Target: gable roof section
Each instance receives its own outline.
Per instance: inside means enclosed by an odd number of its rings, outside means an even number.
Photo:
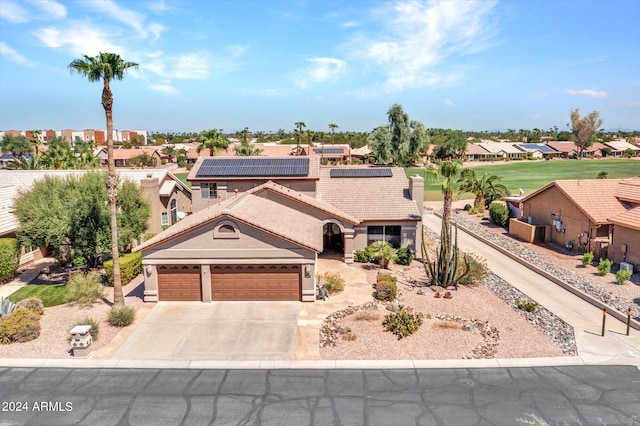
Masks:
[[[240,221],[265,232],[292,242],[300,246],[319,252],[323,250],[322,227],[322,222],[318,219],[285,206],[269,199],[246,192],[236,198],[232,198],[194,213],[147,241],[133,249],[134,252],[140,251],[185,234],[197,228],[225,217]]]
[[[409,198],[408,183],[406,175],[403,168],[391,167],[392,177],[339,178],[330,176],[332,168],[324,167],[320,169],[320,180],[318,185],[317,198],[327,202],[361,221],[368,220],[420,220],[420,215],[416,203]]]
[[[261,192],[270,191],[280,194],[290,199],[322,211],[345,221],[352,224],[357,224],[361,222],[358,219],[351,215],[342,211],[331,204],[319,199],[314,198],[296,191],[290,189],[271,181],[254,188],[248,192],[255,194],[260,194]]]
[[[547,154],[554,153],[555,151],[550,147],[544,144],[530,143],[520,143],[522,144],[517,144],[517,148],[518,147],[526,152],[533,152],[537,150],[541,151],[542,153]]]
[[[537,195],[554,186],[561,192],[580,210],[596,224],[600,224],[609,223],[609,218],[628,211],[623,205],[614,195],[617,188],[622,180],[618,179],[593,179],[589,180],[559,180],[550,183],[522,199],[523,202],[528,202]]]
[[[496,153],[504,152],[508,154],[522,154],[522,151],[512,144],[508,143],[492,142],[481,142],[476,144],[491,153]]]
[[[575,144],[571,142],[549,141],[550,142],[546,142],[546,145],[550,147],[554,150],[558,152],[567,153],[576,152],[577,148]]]
[[[631,149],[634,151],[640,151],[640,148],[626,141],[622,140],[615,140],[617,141],[604,142],[604,146],[605,145],[609,147],[615,151],[624,151],[627,149]]]
[[[466,154],[469,155],[486,155],[484,156],[491,154],[489,151],[480,145],[475,143],[470,143],[467,145]]]
[[[614,196],[620,200],[628,202],[634,204],[640,204],[640,176],[635,178],[627,179],[620,181],[615,191]]]
[[[640,231],[640,206],[638,206],[626,211],[626,212],[619,214],[609,218],[610,222],[618,226],[634,229]]]

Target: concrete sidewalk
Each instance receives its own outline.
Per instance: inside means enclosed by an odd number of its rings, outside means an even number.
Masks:
[[[22,287],[26,285],[31,281],[38,276],[40,271],[55,264],[55,259],[51,258],[43,258],[28,267],[17,277],[13,280],[0,286],[0,296],[6,298]]]
[[[632,328],[629,336],[626,336],[626,324],[610,316],[607,317],[605,336],[601,336],[603,314],[600,309],[585,301],[551,281],[529,269],[524,265],[474,238],[471,234],[459,229],[458,241],[461,248],[475,252],[486,259],[491,271],[555,314],[574,328],[579,358],[586,364],[625,364],[640,365],[640,332]],[[438,233],[441,227],[440,219],[432,214],[425,214],[423,221],[424,225]]]

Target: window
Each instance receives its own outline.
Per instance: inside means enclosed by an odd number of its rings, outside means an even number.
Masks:
[[[388,226],[368,226],[367,231],[367,245],[369,245],[375,241],[385,241],[391,244],[393,248],[400,248],[402,240],[401,235],[401,226]]]
[[[161,215],[161,225],[164,226],[169,225],[168,214],[167,212],[162,212]]]
[[[224,220],[215,225],[213,232],[213,239],[236,239],[240,238],[240,233],[235,223],[228,220]]]
[[[215,183],[201,183],[201,195],[203,199],[217,199],[217,184]]]
[[[176,223],[177,221],[177,202],[174,198],[174,200],[172,200],[170,204],[171,222],[172,225]]]

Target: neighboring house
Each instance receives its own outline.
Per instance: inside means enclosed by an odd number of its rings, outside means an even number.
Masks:
[[[519,144],[515,144],[516,147],[527,153],[532,153],[533,157],[539,159],[544,158],[548,158],[553,157],[557,155],[556,151],[550,147],[544,144],[528,143],[521,143]]]
[[[610,258],[615,262],[628,261],[636,264],[640,264],[640,189],[640,177],[629,179],[603,179],[554,181],[522,199],[523,217],[530,225],[545,229],[538,239],[553,242],[571,249],[593,252],[596,258]]]
[[[118,167],[131,166],[131,161],[133,158],[141,156],[145,154],[153,158],[155,162],[155,166],[159,166],[163,157],[157,148],[143,148],[135,149],[117,148],[113,150],[115,166]],[[96,156],[100,158],[102,164],[106,164],[107,160],[107,148],[101,148],[96,152]]]
[[[576,145],[572,142],[551,141],[544,143],[549,147],[555,151],[556,151],[556,156],[562,158],[574,158],[577,154],[577,149]]]
[[[340,255],[347,264],[353,262],[354,251],[365,247],[375,240],[386,240],[395,247],[405,247],[420,254],[421,241],[418,231],[422,213],[424,182],[419,175],[408,180],[402,168],[360,167],[320,167],[319,157],[307,157],[231,157],[199,158],[189,175],[193,191],[193,215],[134,249],[142,252],[145,275],[145,301],[170,300],[210,301],[215,300],[291,300],[314,301],[316,292],[316,262],[318,255]]]
[[[488,159],[495,158],[495,154],[493,154],[478,144],[472,143],[468,143],[467,148],[465,154],[469,161],[475,161],[484,160]]]
[[[6,168],[9,163],[13,160],[17,159],[20,156],[14,156],[14,155],[10,153],[5,153],[7,154],[1,154],[0,157],[0,168]],[[27,159],[31,158],[34,154],[24,154],[23,156]]]
[[[630,143],[625,140],[616,140],[609,142],[605,142],[604,145],[612,149],[611,156],[622,156],[627,149],[630,149],[634,151],[636,157],[640,152],[640,147],[637,146]]]
[[[174,224],[187,215],[191,213],[191,190],[171,173],[163,169],[148,169],[144,170],[118,170],[117,173],[120,178],[125,178],[140,184],[151,206],[151,215],[148,222],[148,233],[160,233],[165,228]],[[62,177],[74,175],[78,176],[84,174],[86,170],[0,170],[0,225],[0,237],[15,237],[19,227],[18,219],[12,214],[14,199],[20,189],[28,189],[38,180],[42,179],[45,175]],[[24,251],[20,264],[22,265],[38,259],[44,254],[40,248],[31,248]]]
[[[512,158],[520,158],[524,157],[524,152],[513,145],[515,144],[508,143],[504,143],[489,141],[485,141],[474,144],[483,148],[493,156],[495,157]]]

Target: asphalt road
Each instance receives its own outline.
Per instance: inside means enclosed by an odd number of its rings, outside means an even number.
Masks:
[[[0,368],[0,425],[114,425],[119,424],[142,425],[340,425],[517,425],[536,416],[552,424],[613,425],[629,425],[640,412],[640,369],[632,366],[567,366],[561,367],[463,369],[341,370],[275,370],[109,369],[7,368]]]

